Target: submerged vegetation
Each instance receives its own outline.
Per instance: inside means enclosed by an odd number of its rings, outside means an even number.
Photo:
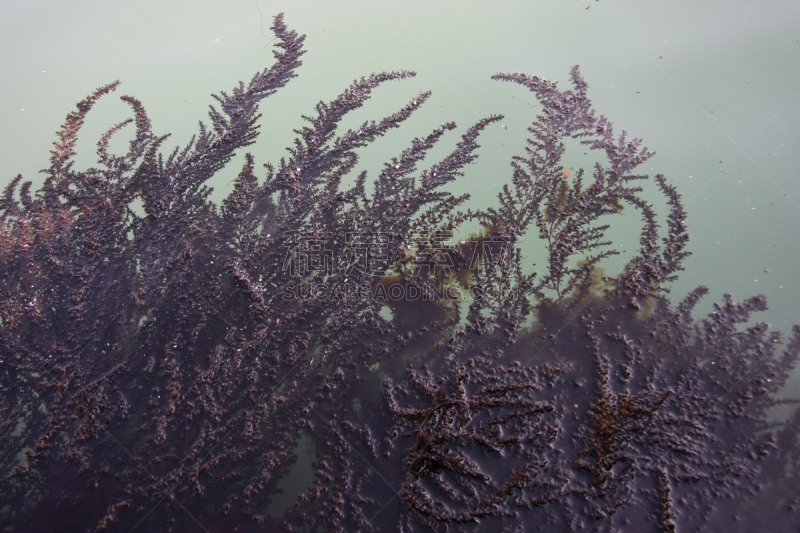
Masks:
[[[680,195],[661,175],[652,178],[670,211],[661,223],[637,184],[650,178],[636,169],[653,154],[593,110],[577,67],[569,91],[536,76],[505,73],[494,77],[531,90],[542,104],[523,154],[512,158],[510,180],[490,210],[459,210],[469,198],[444,191],[476,157],[478,136],[501,116],[487,117],[466,130],[449,156],[421,171],[424,157],[457,126],[448,122],[398,152],[371,183],[362,172],[345,188],[362,149],[416,112],[430,96],[423,92],[392,115],[337,133],[341,119],[364,103],[379,84],[415,75],[406,71],[375,74],[356,81],[332,102],[318,104],[284,159],[259,171],[251,154],[222,205],[211,203],[206,183],[258,136],[259,103],[295,78],[304,39],[275,17],[275,64],[233,90],[216,96],[208,122],[184,148],[165,154],[140,101],[125,95],[134,117],[113,127],[98,141],[98,166],[78,171],[72,164],[78,132],[96,100],[117,89],[118,82],[100,88],[69,114],[54,146],[43,186],[36,192],[18,175],[0,200],[0,421],[1,526],[8,531],[166,530],[177,531],[557,531],[789,530],[799,525],[797,410],[786,425],[773,422],[777,397],[800,353],[800,327],[786,338],[749,318],[767,307],[763,297],[719,303],[705,320],[691,317],[703,286],[673,305],[666,288],[680,270],[688,238]],[[598,262],[615,253],[603,235],[624,206],[642,220],[639,250],[617,275],[601,275]],[[568,139],[578,140],[603,161],[591,169],[565,173],[562,159]],[[547,267],[530,274],[519,246],[523,235],[537,235],[546,246]],[[291,484],[300,441],[313,444],[313,481],[301,486]],[[125,155],[108,150],[111,137],[129,125],[137,131]],[[297,494],[288,510],[275,511],[279,493]],[[460,242],[451,238],[460,227],[475,233]]]

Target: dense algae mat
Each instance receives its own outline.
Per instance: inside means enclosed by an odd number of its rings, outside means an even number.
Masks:
[[[478,134],[501,117],[490,116],[465,131],[451,154],[423,171],[417,167],[438,141],[457,128],[449,123],[399,150],[375,179],[349,176],[358,161],[357,151],[404,122],[430,95],[421,93],[396,113],[335,136],[337,124],[384,82],[414,76],[411,72],[380,73],[356,81],[332,102],[319,104],[283,160],[258,172],[249,154],[230,195],[217,207],[205,183],[258,137],[258,103],[288,83],[300,63],[303,39],[275,18],[276,63],[227,94],[216,95],[209,122],[186,147],[165,155],[140,102],[127,96],[134,118],[112,128],[98,143],[98,167],[78,171],[71,165],[78,132],[92,106],[118,84],[101,87],[66,118],[40,190],[16,177],[0,202],[0,377],[2,505],[0,524],[7,531],[167,530],[176,531],[660,531],[786,531],[799,525],[797,410],[785,425],[773,423],[776,398],[800,352],[800,328],[785,339],[762,324],[748,325],[752,313],[766,309],[763,296],[736,303],[727,297],[701,322],[690,314],[707,289],[698,287],[675,306],[666,298],[666,288],[680,270],[688,238],[680,195],[662,176],[652,177],[669,212],[663,221],[641,194],[638,166],[652,155],[637,140],[614,134],[612,124],[593,110],[576,67],[570,91],[532,75],[504,74],[494,77],[527,87],[543,104],[524,152],[511,162],[511,178],[493,209],[461,211],[468,198],[444,191],[476,157]],[[640,247],[620,273],[602,276],[597,265],[613,252],[603,234],[624,207],[641,221]],[[568,174],[561,157],[572,138],[604,163]],[[548,261],[540,274],[530,274],[519,245],[524,234],[540,237]],[[313,480],[304,485],[291,479],[299,448],[313,450]],[[130,124],[137,130],[127,155],[114,155],[107,149],[111,136]],[[275,511],[279,491],[297,498],[285,512]],[[475,233],[462,241],[451,238],[459,227]]]

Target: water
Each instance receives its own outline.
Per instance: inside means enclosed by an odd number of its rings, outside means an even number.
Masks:
[[[355,78],[379,70],[412,69],[418,77],[380,88],[368,105],[348,120],[345,127],[392,112],[422,90],[433,90],[433,97],[406,125],[366,150],[359,166],[375,177],[383,162],[411,139],[454,119],[462,129],[495,112],[507,117],[481,135],[480,159],[453,188],[472,193],[476,206],[488,206],[508,177],[507,158],[520,152],[538,102],[520,87],[489,80],[497,72],[527,72],[567,84],[569,67],[579,63],[596,107],[656,152],[645,170],[666,175],[682,194],[689,217],[691,258],[672,292],[677,300],[701,282],[712,290],[698,307],[697,317],[728,292],[738,300],[760,293],[767,296],[770,309],[757,317],[784,331],[799,318],[800,283],[791,281],[800,255],[800,175],[800,155],[796,150],[800,120],[800,6],[786,2],[737,3],[723,2],[507,2],[498,7],[478,2],[329,3],[321,2],[207,2],[194,2],[61,5],[55,2],[2,3],[0,95],[0,184],[20,173],[37,183],[39,169],[45,168],[54,133],[74,104],[99,86],[120,78],[123,87],[91,112],[77,149],[79,167],[94,164],[94,142],[105,129],[129,116],[129,108],[116,99],[121,94],[133,94],[146,105],[156,133],[173,133],[166,146],[184,145],[212,101],[208,95],[231,87],[272,63],[269,26],[272,15],[284,11],[287,26],[308,36],[300,76],[262,107],[262,136],[252,149],[257,165],[277,161],[318,99],[330,100]],[[612,234],[623,250],[632,250],[640,221],[630,213]],[[215,180],[216,198],[222,198],[241,165],[231,164]],[[456,144],[458,133],[429,156],[434,161]],[[111,145],[125,152],[124,134]],[[606,266],[611,272],[623,265],[611,261]],[[786,394],[797,395],[797,379]]]
[[[579,63],[596,106],[657,153],[649,165],[677,185],[688,207],[693,253],[675,293],[679,296],[700,282],[711,285],[711,301],[728,291],[739,299],[758,292],[769,296],[770,309],[762,318],[783,329],[797,320],[800,284],[791,281],[800,249],[796,235],[800,222],[800,156],[797,152],[800,78],[800,6],[787,2],[594,2],[504,2],[500,8],[479,2],[328,3],[324,2],[260,2],[145,2],[113,4],[90,2],[67,6],[57,2],[3,3],[0,92],[4,103],[0,110],[0,184],[20,173],[32,180],[45,165],[53,135],[75,103],[97,87],[119,78],[123,87],[93,112],[78,147],[79,163],[92,165],[94,144],[100,132],[128,116],[128,108],[116,100],[120,93],[138,96],[149,111],[156,132],[172,132],[167,146],[182,145],[195,130],[197,118],[205,116],[211,93],[231,89],[236,82],[271,63],[269,24],[274,13],[285,12],[288,26],[308,35],[300,78],[263,106],[262,137],[253,149],[257,164],[277,160],[316,101],[333,97],[354,78],[379,70],[414,69],[418,78],[380,89],[358,120],[389,112],[421,90],[433,90],[433,98],[405,128],[366,152],[361,165],[374,173],[397,144],[452,119],[464,127],[491,113],[505,113],[507,120],[482,136],[481,160],[458,185],[487,204],[507,175],[505,159],[521,147],[535,101],[521,89],[488,80],[496,72],[523,71],[566,83],[569,67]],[[233,164],[215,183],[219,199],[238,170]]]

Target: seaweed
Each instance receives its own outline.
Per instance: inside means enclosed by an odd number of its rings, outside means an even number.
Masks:
[[[57,135],[43,185],[37,192],[18,175],[0,198],[0,299],[1,525],[8,531],[82,531],[154,528],[184,531],[388,531],[725,530],[783,529],[798,527],[798,414],[793,401],[777,399],[800,354],[800,327],[785,337],[749,319],[767,306],[760,295],[737,303],[727,296],[706,319],[695,320],[691,311],[708,290],[700,286],[675,305],[667,296],[687,254],[686,213],[679,193],[661,174],[652,178],[669,211],[663,224],[637,184],[651,178],[636,169],[653,154],[593,109],[577,66],[571,72],[572,89],[526,74],[499,74],[493,78],[525,86],[543,103],[523,155],[513,157],[510,178],[492,209],[459,209],[469,198],[446,190],[477,157],[479,134],[503,117],[492,115],[466,129],[448,156],[430,164],[430,151],[458,127],[448,122],[397,152],[374,179],[354,172],[362,150],[423,107],[430,93],[420,93],[395,113],[339,133],[341,122],[385,83],[415,76],[407,71],[378,73],[356,80],[333,101],[318,103],[285,157],[259,171],[250,153],[224,202],[213,204],[207,182],[259,136],[259,102],[289,84],[301,62],[304,37],[286,27],[280,14],[273,21],[275,64],[215,99],[208,120],[186,146],[165,154],[140,101],[124,95],[133,117],[112,127],[98,141],[97,166],[78,171],[73,165],[77,136],[94,103],[119,88],[118,81],[100,88],[76,106]],[[617,275],[604,275],[600,262],[614,254],[605,232],[626,206],[641,219],[640,248]],[[563,159],[572,140],[598,156],[594,169],[565,172]],[[547,265],[541,274],[526,266],[521,239],[537,235],[546,249]],[[124,156],[109,152],[110,138],[130,125],[137,131]],[[313,447],[312,481],[300,483],[300,445]],[[793,409],[786,424],[776,422],[774,411],[785,404]],[[283,493],[295,502],[283,510],[277,502]],[[454,237],[464,228],[475,233],[461,241]]]

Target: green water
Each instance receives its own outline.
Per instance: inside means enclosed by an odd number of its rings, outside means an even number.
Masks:
[[[789,2],[526,1],[494,3],[473,1],[335,2],[217,1],[59,3],[54,1],[0,3],[0,185],[19,173],[38,184],[57,130],[74,104],[99,86],[120,78],[123,87],[92,111],[76,149],[78,166],[92,166],[96,141],[105,130],[129,116],[129,107],[117,100],[122,93],[136,96],[146,105],[156,133],[172,133],[164,151],[186,143],[207,111],[211,93],[228,90],[272,63],[269,26],[272,15],[284,11],[287,26],[308,36],[300,76],[262,106],[262,137],[251,149],[258,165],[278,161],[318,99],[332,99],[355,78],[380,70],[415,69],[417,78],[380,87],[369,104],[345,121],[346,128],[393,112],[424,89],[434,91],[430,101],[402,127],[365,150],[358,168],[375,177],[384,161],[443,122],[456,121],[461,127],[428,156],[433,162],[452,149],[467,126],[495,112],[507,117],[480,136],[480,159],[452,189],[472,194],[475,207],[489,206],[509,176],[508,159],[521,151],[538,102],[521,87],[489,80],[497,72],[528,72],[566,84],[570,67],[579,63],[596,107],[657,153],[641,171],[666,175],[684,197],[693,254],[672,293],[677,300],[701,282],[712,290],[698,307],[698,316],[728,292],[738,300],[760,293],[768,297],[770,310],[757,317],[784,331],[800,320],[800,285],[795,278],[800,252],[800,138],[800,4]],[[633,213],[616,218],[609,234],[622,255],[602,265],[613,274],[635,250],[640,221]],[[274,501],[269,514],[280,515],[311,476],[312,442],[302,440],[296,451],[300,459],[289,478],[298,484]],[[242,154],[212,182],[217,200],[225,196],[244,159]],[[576,168],[591,165],[576,144],[566,153]],[[526,259],[534,262],[542,247],[531,242]],[[124,153],[126,138],[122,134],[111,147]],[[786,393],[798,396],[800,373]],[[644,196],[662,202],[651,185]]]

